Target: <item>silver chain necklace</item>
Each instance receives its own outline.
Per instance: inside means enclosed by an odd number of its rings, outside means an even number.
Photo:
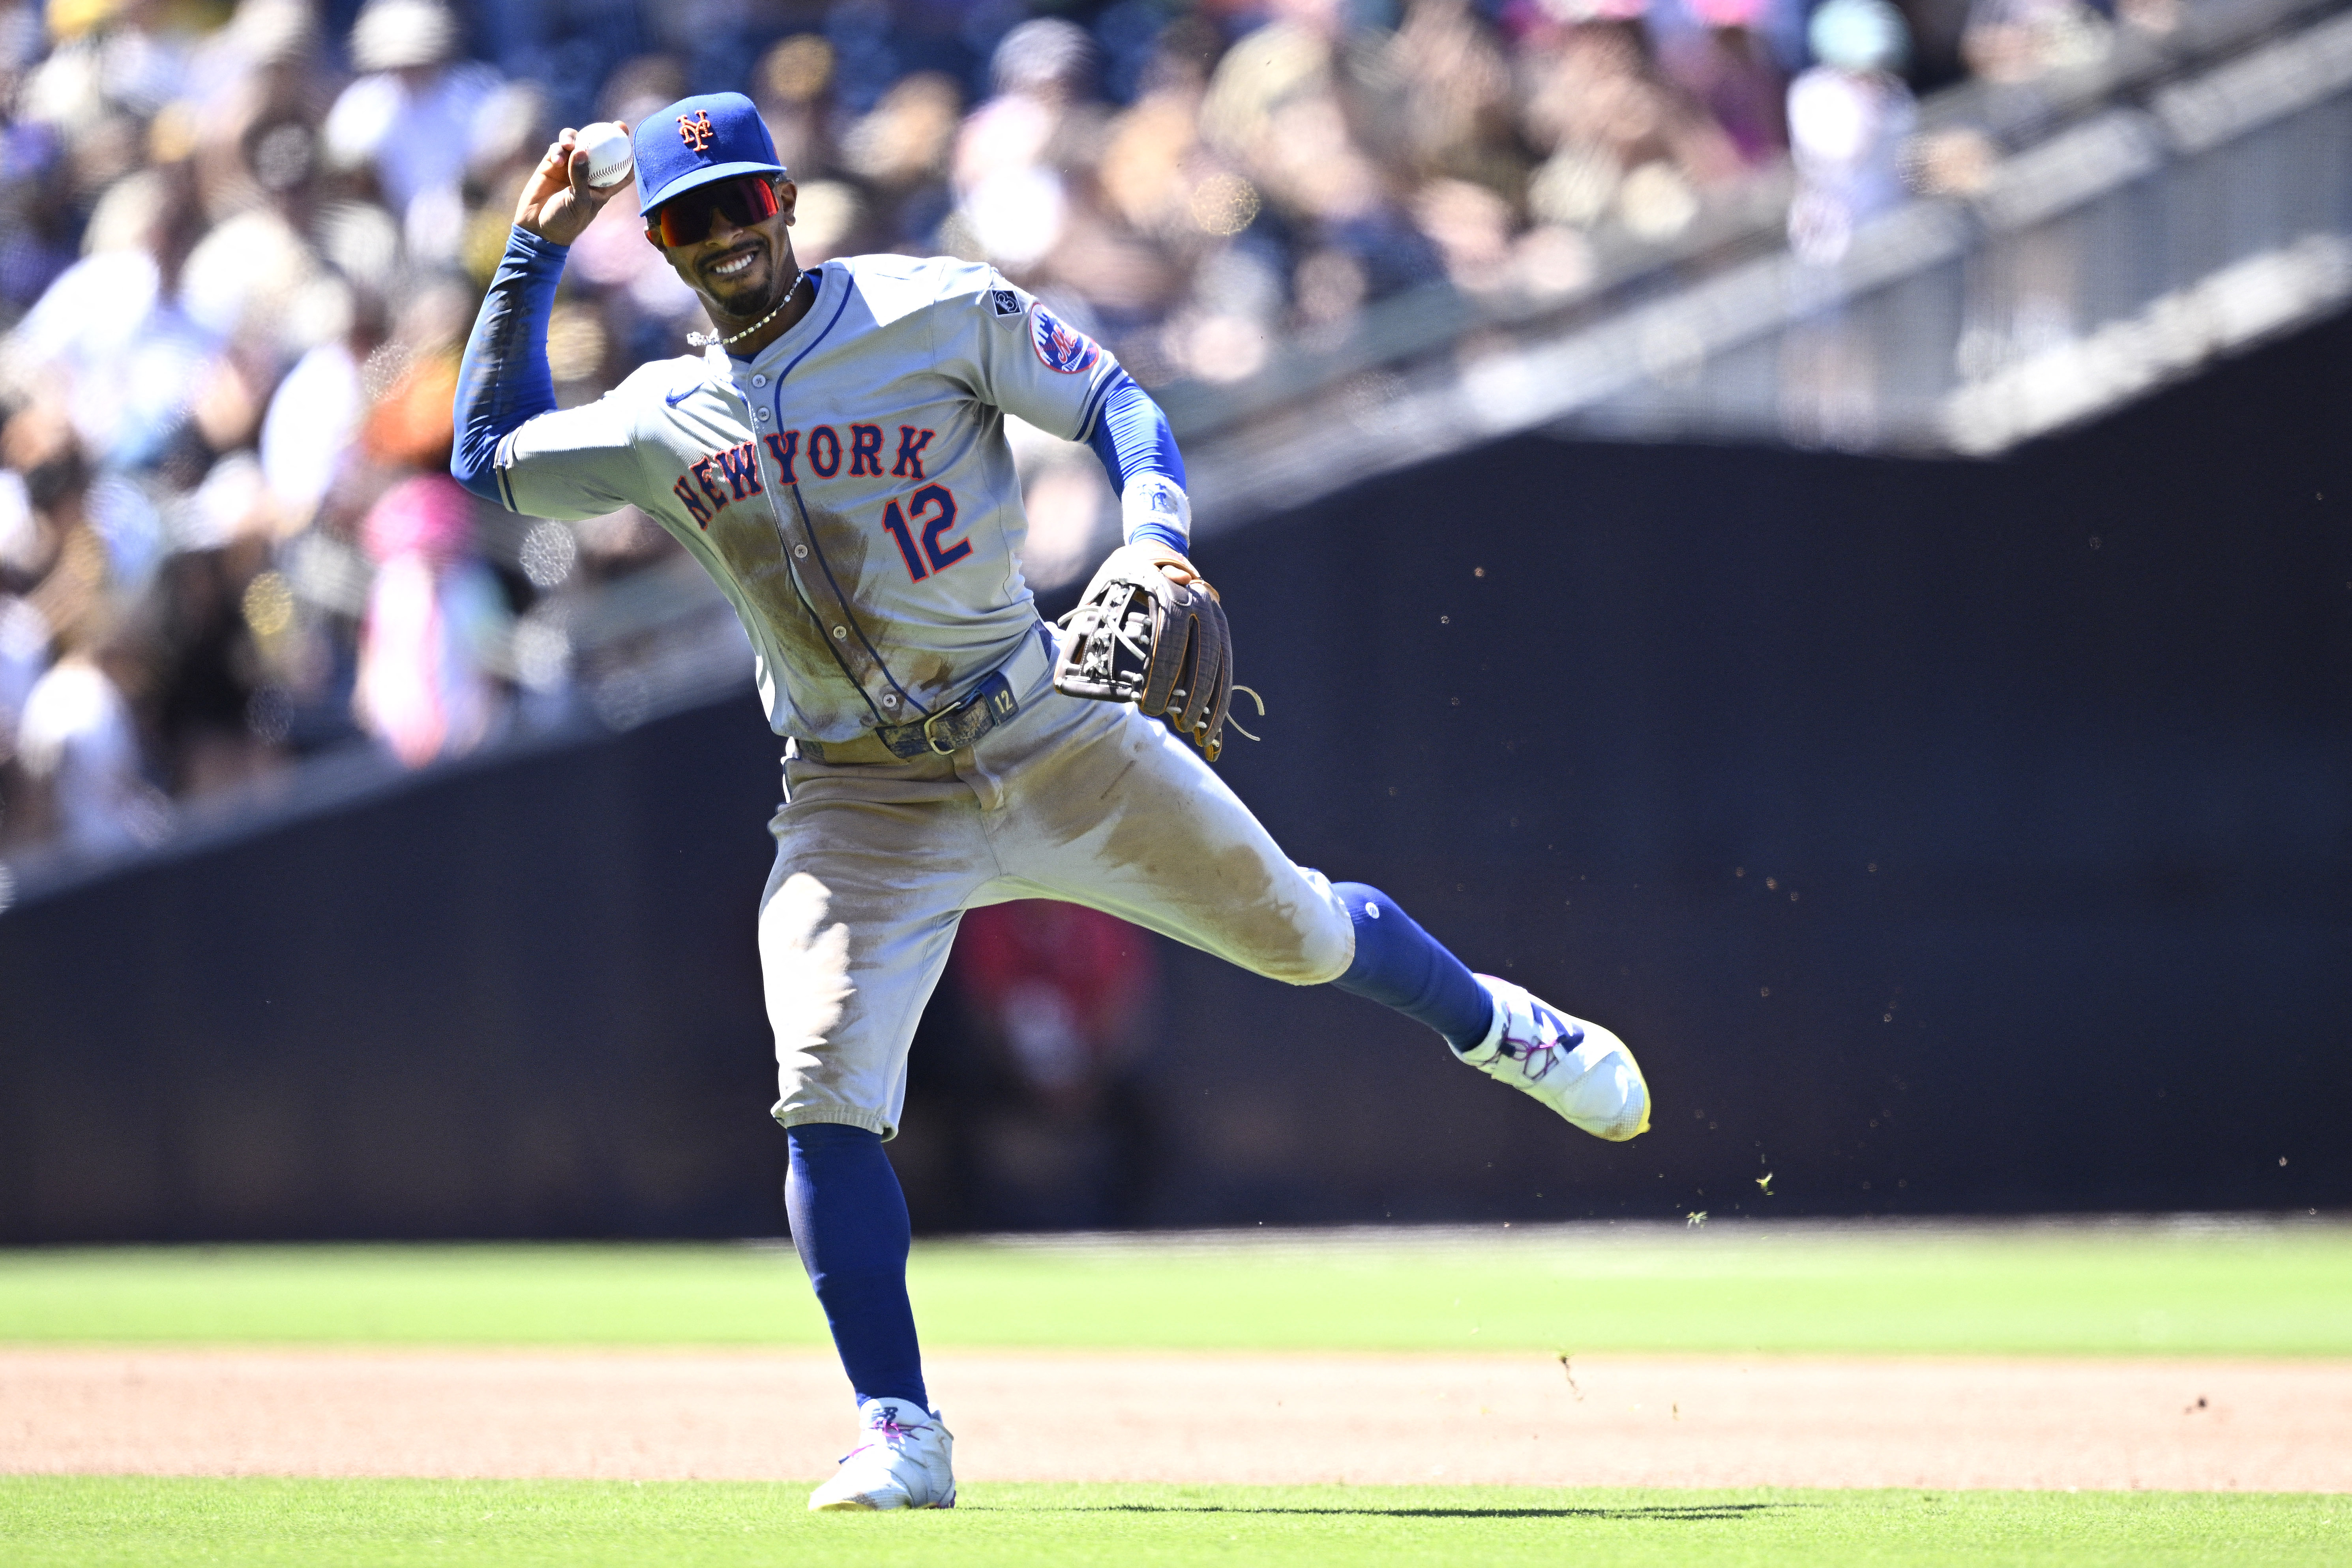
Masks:
[[[809,274],[803,272],[780,303],[760,321],[734,334],[723,337],[715,332],[689,332],[688,336],[689,346],[700,348],[715,345],[724,347],[754,334],[772,321],[796,298],[802,283],[806,280]]]

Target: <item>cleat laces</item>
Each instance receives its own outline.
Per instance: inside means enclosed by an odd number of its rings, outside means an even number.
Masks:
[[[1507,1021],[1497,1047],[1499,1054],[1517,1063],[1523,1077],[1531,1083],[1546,1078],[1565,1051],[1573,1050],[1582,1040],[1582,1030],[1567,1025],[1558,1016],[1539,1007],[1532,1017],[1539,1035],[1536,1040],[1521,1040],[1512,1037]]]
[[[887,1416],[867,1428],[868,1437],[836,1463],[845,1463],[857,1455],[877,1447],[887,1447],[896,1452],[902,1441],[920,1430],[919,1426],[902,1424],[894,1417]]]

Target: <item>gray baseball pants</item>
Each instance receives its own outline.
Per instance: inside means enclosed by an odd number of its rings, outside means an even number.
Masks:
[[[1130,706],[1066,697],[1052,689],[1049,670],[1020,693],[1017,717],[962,751],[893,763],[836,766],[787,755],[784,804],[770,823],[778,853],[760,906],[759,943],[779,1067],[779,1123],[840,1122],[895,1137],[905,1097],[909,1044],[921,1012],[941,975],[962,910],[1020,899],[1050,898],[1090,906],[1270,977],[1304,986],[1338,979],[1355,955],[1351,921],[1320,875],[1295,865],[1191,744]]]

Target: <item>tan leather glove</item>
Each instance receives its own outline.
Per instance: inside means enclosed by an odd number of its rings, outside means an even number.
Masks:
[[[1233,689],[1233,651],[1229,626],[1218,595],[1183,554],[1156,542],[1139,542],[1114,550],[1096,574],[1076,608],[1062,622],[1073,634],[1054,672],[1055,688],[1066,694],[1102,700],[1133,701],[1146,716],[1163,716],[1214,762],[1220,754]]]

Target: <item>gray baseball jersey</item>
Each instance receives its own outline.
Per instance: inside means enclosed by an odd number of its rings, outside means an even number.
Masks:
[[[496,468],[501,499],[516,512],[575,521],[636,505],[693,552],[730,598],[752,640],[761,695],[776,732],[841,742],[950,704],[1034,637],[1039,621],[1020,566],[1026,525],[1017,475],[1002,430],[1005,412],[1065,438],[1085,440],[1117,375],[1112,357],[984,265],[886,255],[833,260],[815,269],[816,302],[795,325],[747,363],[719,349],[644,365],[596,403],[532,417],[499,443]]]

